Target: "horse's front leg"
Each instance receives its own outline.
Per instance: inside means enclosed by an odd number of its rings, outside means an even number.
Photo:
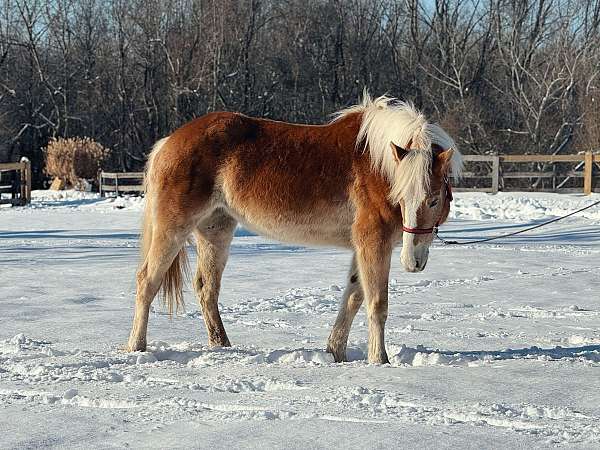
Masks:
[[[335,362],[342,362],[347,360],[346,352],[348,339],[352,323],[355,316],[363,301],[363,294],[360,283],[356,260],[356,256],[353,256],[352,263],[348,275],[346,287],[343,294],[337,318],[328,340],[327,351],[333,354]]]
[[[357,263],[359,271],[360,281],[367,304],[368,330],[368,359],[370,363],[389,363],[384,341],[384,329],[388,311],[388,282],[392,249],[392,242],[388,235],[374,224],[369,224],[354,234]]]

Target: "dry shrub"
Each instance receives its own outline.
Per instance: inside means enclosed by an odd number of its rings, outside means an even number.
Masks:
[[[46,161],[45,173],[53,177],[61,179],[68,185],[77,188],[82,188],[85,184],[83,180],[95,179],[103,161],[108,157],[110,151],[97,142],[87,137],[82,138],[77,137],[73,138],[52,138],[44,150]]]

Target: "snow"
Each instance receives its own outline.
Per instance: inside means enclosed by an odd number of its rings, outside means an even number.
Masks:
[[[128,353],[121,350],[129,332],[135,289],[134,275],[138,257],[138,232],[143,202],[139,197],[101,198],[91,193],[34,191],[31,207],[0,209],[0,447],[112,447],[309,448],[336,447],[506,448],[568,446],[584,448],[600,446],[600,206],[533,232],[485,244],[454,246],[434,245],[426,271],[416,274],[403,273],[396,250],[390,279],[390,311],[385,333],[391,365],[371,365],[366,362],[367,325],[364,310],[358,313],[350,338],[348,363],[336,364],[324,349],[343,289],[350,253],[341,250],[281,244],[238,229],[224,277],[220,302],[223,320],[234,347],[208,349],[205,329],[189,285],[186,289],[187,311],[171,321],[156,301],[149,322],[149,344],[146,352]],[[534,224],[572,211],[600,198],[596,196],[516,193],[457,193],[450,222],[442,227],[444,238],[465,240],[514,231],[521,224]]]

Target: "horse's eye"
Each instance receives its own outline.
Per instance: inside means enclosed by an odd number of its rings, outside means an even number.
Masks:
[[[429,206],[430,208],[434,208],[438,203],[439,200],[438,199],[434,199],[434,200],[430,202]]]

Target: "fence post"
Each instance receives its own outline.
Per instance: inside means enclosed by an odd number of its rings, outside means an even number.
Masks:
[[[18,204],[22,206],[26,205],[26,180],[25,165],[23,161],[20,161],[19,178],[18,177],[19,187],[19,200]]]
[[[584,161],[585,161],[584,170],[584,195],[588,195],[592,193],[592,183],[593,161],[593,155],[591,151],[586,151]]]
[[[23,156],[20,161],[21,165],[21,184],[20,188],[21,194],[21,205],[28,205],[31,201],[31,186],[32,182],[31,167],[31,163],[29,159]]]
[[[496,194],[499,190],[499,180],[500,158],[498,155],[494,155],[492,161],[492,193]]]
[[[118,185],[119,173],[115,173],[115,192],[117,198],[119,195]]]
[[[98,173],[98,178],[99,194],[101,198],[103,196],[102,185],[102,172],[101,169]]]

